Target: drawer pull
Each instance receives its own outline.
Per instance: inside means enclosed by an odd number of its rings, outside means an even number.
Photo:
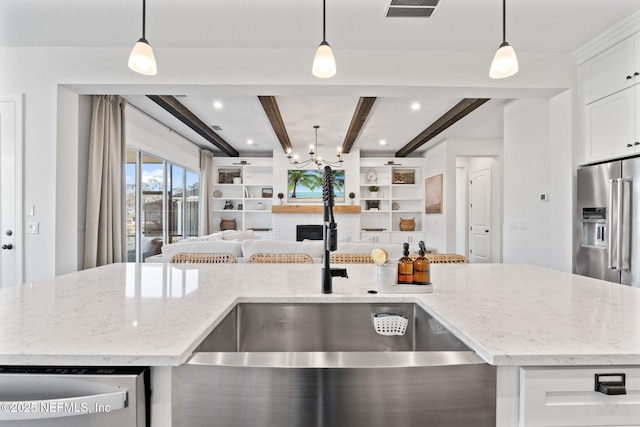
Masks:
[[[623,373],[619,374],[595,374],[595,391],[608,395],[626,395],[626,375]]]

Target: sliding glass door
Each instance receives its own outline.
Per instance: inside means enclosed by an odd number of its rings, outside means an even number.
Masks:
[[[159,158],[133,148],[128,148],[126,169],[127,177],[127,236],[129,255],[127,260],[142,262],[147,258],[161,253],[162,244],[176,242],[188,237],[198,235],[199,200],[199,174]]]

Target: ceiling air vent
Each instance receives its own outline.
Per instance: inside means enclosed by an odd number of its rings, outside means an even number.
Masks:
[[[215,130],[216,131],[220,131],[223,129],[220,126],[216,125],[210,125],[211,129]]]
[[[438,5],[440,0],[391,0],[386,16],[387,17],[411,17],[430,18]]]

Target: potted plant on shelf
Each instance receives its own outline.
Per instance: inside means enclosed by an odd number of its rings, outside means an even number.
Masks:
[[[350,200],[350,204],[352,205],[354,204],[354,200],[356,196],[354,192],[350,192],[348,195],[348,196]]]
[[[379,187],[377,186],[369,186],[370,197],[372,198],[376,198],[378,196],[377,191],[378,193]]]
[[[283,203],[284,194],[281,192],[277,194],[277,196],[279,200],[279,204],[282,205]]]

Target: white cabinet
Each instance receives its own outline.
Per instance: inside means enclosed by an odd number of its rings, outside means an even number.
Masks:
[[[405,243],[410,243],[410,250],[414,251],[418,251],[418,244],[420,241],[424,241],[426,245],[426,232],[419,232],[395,232],[391,233],[390,238],[390,243],[396,243],[400,244]]]
[[[638,426],[640,421],[640,400],[637,396],[640,392],[640,367],[603,366],[599,367],[520,368],[520,394],[519,427],[571,427],[594,426]],[[596,381],[613,383],[623,379],[627,395],[609,395],[596,391]]]
[[[236,229],[243,230],[270,231],[272,227],[271,209],[275,195],[273,193],[273,160],[269,158],[250,158],[246,160],[240,160],[236,158],[214,158],[214,171],[213,200],[214,226],[216,230],[220,230],[220,221],[224,219],[236,219]]]
[[[639,146],[640,122],[635,111],[640,111],[640,87],[631,87],[587,105],[585,109],[585,133],[586,139],[585,162],[592,162],[630,155],[634,154]]]
[[[589,163],[632,155],[640,152],[640,121],[637,117],[640,112],[640,79],[640,32],[620,42],[586,62],[583,66],[585,111],[584,119],[585,139],[584,162]]]
[[[635,52],[640,49],[640,36],[636,35],[628,38],[622,41],[591,59],[586,64],[585,102],[590,103],[636,84],[640,82],[640,67],[636,64],[640,62],[640,54]]]

